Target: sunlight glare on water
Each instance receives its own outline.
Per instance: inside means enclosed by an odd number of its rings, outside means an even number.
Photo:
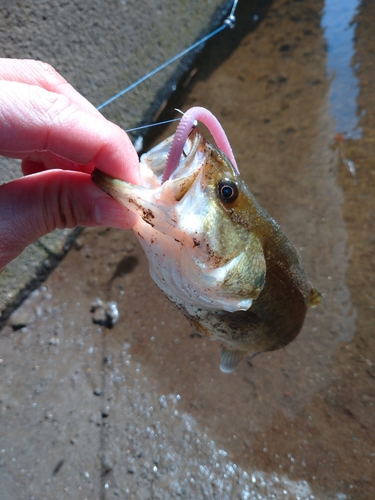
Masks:
[[[327,64],[329,75],[332,79],[329,98],[330,102],[331,112],[336,121],[336,132],[341,133],[353,139],[359,139],[362,134],[361,128],[358,127],[357,98],[359,92],[358,79],[352,65],[352,60],[355,53],[354,46],[354,32],[356,25],[353,21],[359,5],[359,0],[347,0],[344,2],[340,0],[326,0],[322,18],[322,26],[325,30],[325,37],[328,45]]]

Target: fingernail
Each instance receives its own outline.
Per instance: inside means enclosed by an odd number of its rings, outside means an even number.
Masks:
[[[105,198],[100,198],[95,202],[94,213],[95,220],[98,225],[109,226],[127,229],[133,227],[137,219],[137,216],[119,204],[116,200],[107,197]]]

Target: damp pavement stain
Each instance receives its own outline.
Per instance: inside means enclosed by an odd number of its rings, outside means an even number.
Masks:
[[[62,263],[13,315],[0,337],[0,483],[7,499],[26,498],[233,499],[312,499],[363,500],[375,498],[374,464],[375,460],[375,303],[373,258],[375,247],[375,121],[373,28],[375,13],[374,2],[362,2],[353,13],[353,54],[350,62],[359,87],[349,106],[354,109],[360,135],[347,134],[355,129],[342,127],[332,107],[333,82],[327,50],[327,26],[323,2],[276,0],[253,32],[247,34],[220,65],[208,63],[216,58],[219,42],[228,47],[232,41],[224,38],[206,47],[206,67],[198,70],[187,89],[181,109],[203,104],[218,117],[229,136],[240,170],[253,193],[299,249],[312,282],[325,295],[325,306],[309,311],[301,334],[286,349],[258,356],[241,364],[231,376],[219,372],[219,345],[194,335],[184,317],[168,302],[149,277],[146,259],[132,233],[111,229],[86,229]],[[116,303],[120,319],[110,328],[93,323],[92,303]]]

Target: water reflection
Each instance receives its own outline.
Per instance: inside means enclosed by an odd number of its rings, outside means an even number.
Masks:
[[[336,121],[336,133],[342,133],[346,138],[359,139],[362,134],[362,129],[358,126],[357,99],[359,91],[359,82],[352,65],[352,59],[355,53],[354,44],[354,32],[356,25],[353,21],[359,5],[359,0],[347,0],[343,2],[339,0],[326,0],[321,23],[325,31],[325,36],[328,45],[327,64],[329,75],[332,79],[329,98],[330,102],[331,112]]]

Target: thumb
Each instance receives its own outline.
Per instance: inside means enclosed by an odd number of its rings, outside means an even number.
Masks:
[[[80,172],[57,170],[49,170],[21,178],[0,186],[0,270],[23,251],[25,247],[40,237],[58,228],[72,228],[79,225],[86,226],[108,225],[127,229],[133,226],[137,217],[108,196],[92,182],[90,175]]]

